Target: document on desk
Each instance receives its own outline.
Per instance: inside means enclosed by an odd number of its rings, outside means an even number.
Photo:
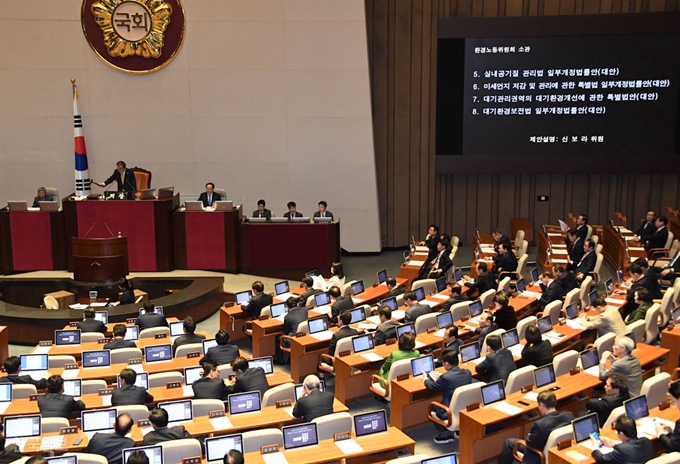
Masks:
[[[568,253],[566,249],[553,249],[552,253],[556,255],[568,255]]]
[[[542,293],[539,292],[525,291],[521,293],[521,295],[536,299],[538,300],[539,299],[542,297]]]
[[[628,247],[629,251],[632,251],[641,252],[645,251],[645,248],[643,247]]]
[[[599,377],[599,364],[597,365],[592,366],[589,368],[584,370],[583,372],[590,375],[597,377]]]
[[[436,301],[427,300],[423,300],[422,303],[431,307],[431,308],[440,304],[440,302]]]
[[[31,354],[46,354],[50,352],[51,346],[39,346],[35,348]]]
[[[376,362],[384,360],[385,359],[381,356],[373,352],[369,352],[367,353],[362,353],[361,356],[371,362]]]
[[[415,349],[419,349],[425,347],[426,345],[424,343],[417,341],[415,343]]]
[[[112,406],[112,395],[102,395],[100,397],[102,401],[102,406],[104,406],[108,407]]]
[[[267,464],[287,464],[288,462],[285,456],[282,452],[277,452],[275,453],[270,453],[261,455],[263,460]]]
[[[90,305],[90,307],[94,308],[98,308],[105,307],[108,305],[108,302],[91,302]]]
[[[194,392],[192,386],[190,385],[183,385],[182,388],[184,397],[185,396],[193,397],[194,396]]]
[[[292,419],[293,418],[294,418],[293,412],[294,408],[294,406],[292,406],[284,408],[284,411],[290,415]]]
[[[449,296],[444,294],[437,293],[431,296],[434,297],[432,298],[443,300],[448,300],[449,298]]]
[[[297,297],[299,296],[289,292],[284,293],[280,294],[279,294],[275,296],[275,298],[280,300],[284,301],[291,297]]]
[[[76,310],[83,310],[87,308],[89,306],[86,304],[71,304],[73,305],[69,305],[69,308]]]
[[[589,456],[587,456],[577,451],[573,450],[568,450],[565,454],[567,457],[571,459],[579,462],[584,461],[589,459]]]
[[[523,348],[524,350],[524,345],[518,344],[514,344],[516,345],[512,345],[509,349],[513,356],[516,357],[520,358],[522,353]]]
[[[46,371],[36,371],[24,372],[24,374],[28,374],[33,380],[39,381],[43,379],[45,379],[50,376],[49,371],[44,370]]]
[[[399,320],[404,319],[405,315],[405,310],[396,310],[391,312],[392,318],[392,319],[396,319]]]
[[[332,309],[330,305],[323,305],[325,306],[320,306],[313,309],[311,311],[319,314],[330,314],[332,311]]]
[[[566,249],[567,247],[567,245],[565,244],[552,244],[552,248],[555,249]]]
[[[410,266],[417,266],[419,267],[425,264],[425,261],[422,261],[412,260],[408,262],[409,267]]]
[[[63,379],[74,379],[79,377],[80,369],[65,369],[62,373],[61,375]]]
[[[551,261],[555,264],[567,264],[570,262],[566,259],[552,259],[551,257]]]
[[[427,253],[429,252],[429,247],[425,246],[416,246],[415,249],[416,252],[420,252]]]
[[[60,434],[59,436],[55,436],[43,437],[41,441],[40,450],[44,451],[62,448],[65,436]]]
[[[537,402],[538,392],[534,391],[532,391],[523,396],[526,399],[532,401]]]
[[[141,431],[142,436],[144,436],[149,433],[155,430],[153,428],[152,426],[145,426],[140,428],[140,433]]]
[[[626,300],[625,299],[617,298],[607,298],[606,297],[605,302],[612,304],[615,304],[620,305],[626,302]]]
[[[589,439],[584,441],[580,443],[579,444],[584,446],[592,451],[596,449],[597,449],[603,454],[607,454],[613,451],[613,448],[611,447],[604,446],[600,447],[599,444],[594,443],[592,439]],[[611,440],[615,443],[613,444],[618,444],[622,442],[618,440]]]
[[[233,428],[233,425],[227,416],[218,417],[210,418],[209,421],[214,429],[215,430],[225,430]]]
[[[377,324],[365,323],[359,323],[358,326],[359,329],[371,330],[375,330],[376,329],[378,325]]]
[[[364,302],[365,300],[360,298],[352,297],[352,300],[354,304],[360,304]]]
[[[366,321],[372,324],[378,325],[380,324],[380,320],[379,316],[371,316],[366,318]]]
[[[578,318],[576,319],[570,320],[566,320],[566,325],[571,328],[575,330],[585,330],[585,329],[580,323]]]
[[[554,233],[548,233],[547,235],[550,237],[561,237],[562,235],[562,233],[556,233],[552,232]]]
[[[635,240],[635,236],[625,236],[624,239],[626,241],[633,241]]]
[[[523,412],[523,409],[512,405],[504,401],[502,401],[492,405],[493,408],[497,410],[507,414],[511,416],[514,416]]]
[[[333,332],[329,330],[318,332],[310,335],[312,337],[320,341],[326,341],[331,340],[332,336],[333,336]]]
[[[363,451],[363,449],[356,440],[352,439],[343,440],[337,441],[335,443],[342,453],[345,455],[358,453]]]
[[[10,401],[5,401],[7,402],[1,402],[0,405],[0,415],[4,414],[8,408],[11,403]]]

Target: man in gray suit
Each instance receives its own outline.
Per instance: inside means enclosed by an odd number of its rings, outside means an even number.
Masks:
[[[617,308],[613,307],[609,308],[604,298],[599,296],[593,303],[593,309],[598,315],[589,318],[586,312],[582,313],[579,318],[580,325],[586,329],[597,329],[597,336],[599,337],[611,332],[618,336],[623,336],[626,332],[626,326]]]
[[[329,392],[319,390],[320,381],[318,377],[314,375],[309,375],[304,379],[303,386],[304,395],[297,400],[293,412],[293,416],[297,418],[302,417],[304,422],[310,422],[314,419],[322,416],[332,414],[333,412],[334,395]]]
[[[52,375],[47,380],[47,394],[38,397],[37,401],[40,413],[42,417],[56,417],[69,418],[73,412],[78,412],[85,409],[85,405],[81,400],[77,400],[72,396],[64,394],[63,379],[60,375]]]
[[[618,336],[615,340],[612,350],[603,352],[599,366],[599,378],[604,381],[607,379],[610,373],[617,373],[627,378],[628,382],[630,396],[633,397],[639,396],[642,384],[642,371],[639,359],[631,354],[634,349],[634,343],[628,336]],[[610,363],[610,368],[605,367],[608,360]]]
[[[512,354],[508,348],[502,348],[501,338],[497,335],[491,335],[486,338],[488,354],[484,360],[476,368],[477,373],[488,373],[489,382],[493,382],[501,379],[506,383],[511,372],[517,368]]]
[[[86,453],[97,454],[103,456],[107,459],[109,464],[122,464],[122,450],[136,446],[135,440],[125,437],[130,431],[134,423],[129,414],[123,413],[118,416],[115,425],[115,433],[111,434],[107,433],[97,433],[91,438],[85,451]]]
[[[384,344],[389,339],[396,339],[396,328],[400,325],[398,322],[391,320],[391,310],[389,306],[384,305],[379,307],[378,313],[381,324],[378,326],[374,336],[374,345]]]
[[[154,445],[162,442],[188,438],[192,438],[192,435],[187,431],[183,425],[177,425],[172,427],[168,427],[169,416],[165,409],[155,408],[149,414],[149,420],[154,430],[146,434],[143,439],[143,445],[145,446]]]
[[[43,201],[56,201],[57,199],[52,196],[48,196],[46,193],[46,188],[44,187],[39,187],[37,191],[38,195],[34,199],[32,206],[33,207],[35,208],[40,206],[39,203]]]
[[[127,368],[120,371],[120,388],[114,389],[112,393],[111,402],[113,406],[128,405],[140,405],[152,403],[154,401],[154,397],[145,389],[135,385],[137,374],[134,370]]]
[[[210,348],[199,361],[199,365],[206,361],[213,361],[216,365],[231,364],[240,355],[240,351],[237,345],[230,344],[230,334],[226,331],[221,329],[216,333],[215,338],[217,345]]]
[[[405,313],[405,322],[413,322],[420,316],[431,313],[431,308],[430,306],[418,303],[415,293],[409,291],[404,294],[405,303],[408,308]]]
[[[263,367],[249,367],[248,360],[242,357],[237,357],[232,364],[232,368],[236,377],[228,388],[230,393],[235,393],[255,391],[260,391],[262,396],[270,387]]]

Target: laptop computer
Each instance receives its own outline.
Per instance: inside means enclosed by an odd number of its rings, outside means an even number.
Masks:
[[[222,464],[225,456],[232,450],[236,450],[243,453],[243,438],[242,434],[234,434],[236,435],[231,435],[205,439],[206,461],[210,464]]]
[[[272,318],[276,318],[283,317],[288,312],[288,308],[286,304],[284,303],[277,303],[279,304],[274,304],[270,305],[270,310],[271,316]]]
[[[599,366],[599,358],[597,348],[590,348],[579,353],[582,369],[586,370],[592,367]]]
[[[185,204],[186,211],[203,211],[203,202],[201,201],[186,201]]]
[[[272,223],[291,223],[293,222],[293,218],[281,217],[275,217],[273,216],[268,220]]]
[[[3,421],[4,433],[5,438],[9,440],[14,439],[37,437],[41,436],[41,416],[39,415],[28,415],[4,417]]]
[[[10,383],[0,383],[0,403],[11,402],[13,397],[12,392],[12,384]]]
[[[392,297],[381,300],[380,305],[388,306],[392,311],[398,310],[397,309],[397,304],[396,297]]]
[[[441,292],[445,290],[447,287],[447,281],[445,276],[440,276],[442,277],[437,278],[435,282],[436,290],[437,292]]]
[[[172,337],[178,337],[182,335],[184,335],[184,321],[182,320],[183,321],[171,322],[169,323],[170,335]]]
[[[117,416],[117,408],[108,408],[110,409],[88,410],[81,411],[81,430],[89,436],[91,437],[94,433],[98,432],[111,431],[114,429]]]
[[[149,379],[149,374],[146,372],[139,372],[136,376],[135,382],[134,386],[145,388],[143,389],[148,390],[149,386],[148,377]],[[117,375],[117,388],[121,388],[121,380],[120,375]]]
[[[65,330],[55,330],[55,345],[59,346],[72,345],[79,345],[81,342],[81,329],[67,329]]]
[[[235,296],[237,305],[242,305],[248,303],[252,297],[252,290],[246,290],[248,291],[237,292]]]
[[[445,329],[449,327],[453,326],[453,320],[451,311],[445,311],[447,312],[437,314],[436,319],[436,324],[438,329]]]
[[[217,342],[216,339],[207,339],[202,341],[203,351],[204,354],[208,352],[209,349],[215,346],[217,346]]]
[[[82,396],[82,379],[65,379],[63,385],[64,390],[64,394],[69,395],[74,397],[78,397]]]
[[[312,277],[312,278],[317,276],[318,274],[316,269],[313,270],[306,273],[305,272],[305,276]]]
[[[232,211],[234,210],[233,201],[231,200],[222,200],[214,202],[214,206],[216,211]]]
[[[108,311],[102,310],[100,311],[95,311],[94,315],[94,319],[100,321],[104,324],[108,324]]]
[[[353,324],[361,322],[365,320],[366,320],[366,315],[365,311],[363,307],[359,307],[354,309],[350,311],[351,319],[350,323]]]
[[[526,285],[523,279],[520,279],[516,281],[516,288],[518,293],[520,294],[526,291]]]
[[[372,334],[368,333],[369,334],[360,335],[352,337],[352,343],[353,351],[355,354],[370,350],[374,348],[374,340]]]
[[[26,355],[20,355],[20,361],[21,371],[27,372],[30,371],[46,371],[48,368],[48,354],[28,354]]]
[[[357,296],[364,292],[365,290],[363,280],[358,281],[351,284],[351,290],[352,296]]]
[[[328,318],[324,315],[322,316],[313,318],[308,320],[309,334],[314,337],[321,340],[329,340],[332,338],[333,332],[328,329]]]
[[[310,217],[306,216],[301,216],[303,217],[293,217],[292,220],[293,223],[309,223],[310,221]]]
[[[261,402],[260,391],[254,391],[228,395],[229,413],[232,415],[255,412],[259,412],[261,409]]]
[[[353,418],[355,434],[357,438],[368,435],[379,433],[386,432],[388,427],[385,410],[378,410],[354,415]]]
[[[419,302],[425,299],[426,297],[425,291],[423,287],[418,287],[420,288],[417,288],[413,291],[415,295],[417,301]]]
[[[298,448],[318,445],[317,424],[312,422],[295,425],[282,427],[284,446],[285,451]]]
[[[267,222],[267,218],[265,217],[250,217],[252,218],[248,218],[248,221],[252,223],[263,223]]]
[[[387,269],[383,269],[379,271],[378,270],[377,275],[378,283],[381,284],[385,283],[386,279],[388,278],[388,274],[386,270]]]
[[[252,368],[261,367],[264,371],[266,375],[274,373],[273,362],[273,356],[264,356],[266,357],[252,358],[248,360],[248,368]]]
[[[174,187],[164,187],[158,189],[158,197],[159,199],[170,198],[174,196]]]
[[[566,315],[569,320],[571,320],[576,319],[579,315],[578,303],[572,303],[572,304],[568,306],[565,310]]]
[[[82,367],[85,368],[108,367],[111,365],[110,350],[95,350],[91,351],[86,351],[82,352]]]
[[[636,420],[649,416],[649,411],[645,394],[641,395],[634,398],[624,401],[625,414],[632,419],[638,421]]]
[[[279,295],[290,292],[289,282],[287,281],[283,281],[281,282],[275,283],[274,287],[275,289],[275,295]]]
[[[596,413],[592,413],[572,421],[573,434],[577,445],[590,439],[590,435],[594,432],[599,434],[599,427],[597,415]]]
[[[144,349],[145,362],[148,363],[155,362],[170,361],[173,359],[172,346],[171,344],[164,344],[162,345],[158,345],[146,346]]]
[[[477,317],[482,314],[483,310],[482,303],[478,300],[471,302],[468,307],[470,316],[471,319]]]
[[[304,392],[304,388],[303,384],[296,384],[295,387],[295,399],[296,403],[299,399],[299,398],[303,396]],[[321,391],[325,391],[325,384],[324,380],[320,380],[319,389]]]
[[[554,366],[551,364],[547,364],[547,365],[537,368],[533,371],[534,381],[537,390],[545,386],[555,382],[556,376],[555,378]]]
[[[549,315],[541,317],[538,321],[538,326],[541,333],[547,337],[552,337],[561,338],[565,336],[553,331],[553,326],[551,321],[551,317]]]
[[[125,340],[129,340],[134,341],[138,340],[139,336],[139,327],[136,325],[132,325],[130,326],[126,326],[126,333],[124,339]]]
[[[500,401],[504,401],[505,397],[504,384],[502,379],[490,383],[482,387],[481,388],[482,401],[484,406],[487,406]]]
[[[123,449],[122,454],[122,462],[126,464],[130,456],[133,452],[140,451],[144,452],[148,458],[149,464],[163,464],[163,448],[159,445],[152,445],[150,446],[143,446]]]
[[[191,400],[181,400],[179,401],[161,402],[157,403],[159,408],[166,410],[169,424],[174,423],[193,421],[193,409]]]
[[[45,457],[44,459],[50,464],[77,464],[77,456],[73,455],[74,456],[63,456]]]
[[[396,331],[397,339],[399,339],[404,333],[413,332],[415,335],[415,330],[414,323],[410,322],[412,323],[405,323],[400,325],[396,327]]]
[[[503,347],[509,349],[513,356],[517,357],[521,357],[521,353],[524,347],[524,346],[519,343],[519,338],[517,328],[513,328],[508,330],[501,334],[501,339]]]
[[[161,306],[155,306],[154,309],[153,313],[159,314],[163,314],[163,307]],[[145,313],[146,312],[144,308],[140,308],[139,311],[139,315],[141,315]]]
[[[40,211],[46,211],[51,212],[58,211],[59,209],[59,205],[58,201],[39,201],[39,203],[38,203]]]
[[[202,376],[203,369],[202,366],[197,366],[193,367],[184,367],[184,381],[185,385],[191,385]]]
[[[564,220],[558,219],[558,222],[560,226],[560,229],[564,232],[568,231],[569,230],[569,226],[563,221]]]
[[[325,293],[319,293],[314,295],[315,306],[318,307],[329,305],[331,301],[330,296],[328,293],[324,292]]]
[[[315,223],[328,223],[332,222],[333,218],[329,217],[315,217],[313,218]],[[309,218],[306,218],[308,223],[309,219]],[[297,218],[300,219],[302,218]]]
[[[469,362],[474,360],[480,358],[480,347],[477,341],[471,343],[463,345],[460,348],[461,363]]]
[[[421,461],[421,464],[458,464],[458,458],[456,453],[447,454],[432,458],[429,458]]]
[[[155,199],[156,197],[156,190],[154,189],[142,189],[140,196],[141,199]]]
[[[8,208],[10,212],[21,211],[28,211],[27,201],[8,201]]]
[[[417,358],[411,359],[411,368],[413,376],[418,376],[423,374],[423,373],[427,374],[430,372],[435,370],[434,363],[433,355],[428,355]]]
[[[530,272],[531,277],[532,281],[531,285],[536,285],[536,284],[539,280],[539,271],[537,267],[534,267]]]

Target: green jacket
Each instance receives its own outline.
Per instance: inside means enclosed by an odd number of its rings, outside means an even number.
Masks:
[[[636,321],[640,320],[644,321],[646,314],[647,310],[652,306],[652,303],[644,303],[641,305],[630,314],[626,320],[626,325],[629,325]]]
[[[379,375],[386,379],[392,364],[397,361],[405,359],[418,358],[420,355],[419,350],[407,351],[398,350],[391,353],[385,361],[380,370]]]

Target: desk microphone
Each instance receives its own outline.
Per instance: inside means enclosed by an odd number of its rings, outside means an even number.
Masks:
[[[107,229],[110,233],[112,237],[116,237],[115,236],[105,221],[104,224]]]
[[[83,237],[84,238],[86,238],[88,235],[93,229],[97,224],[95,221],[93,224]]]
[[[105,187],[102,193],[104,200],[108,199],[107,198],[105,194],[113,183],[113,182],[105,186]]]

